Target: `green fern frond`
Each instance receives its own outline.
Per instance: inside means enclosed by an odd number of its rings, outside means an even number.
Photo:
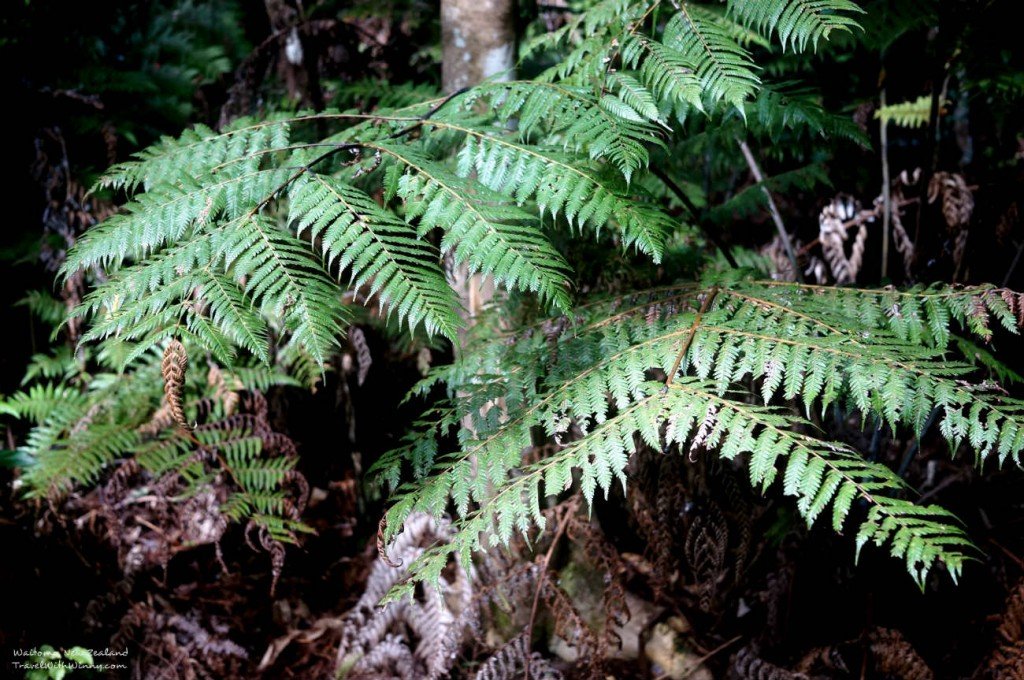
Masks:
[[[648,121],[614,115],[584,88],[562,83],[528,82],[484,84],[480,94],[487,97],[498,119],[516,132],[520,142],[525,143],[542,139],[559,140],[566,152],[585,153],[593,160],[607,160],[617,167],[628,181],[633,173],[648,166],[648,146],[663,146],[662,131]],[[456,122],[441,113],[436,119]],[[471,106],[475,100],[467,97],[466,106]],[[635,97],[643,98],[645,94],[638,92]],[[488,131],[492,136],[495,131],[492,127]]]
[[[68,378],[81,369],[70,347],[66,346],[60,346],[51,354],[36,353],[31,357],[21,384],[25,385],[34,382],[40,378],[50,380]]]
[[[43,290],[31,290],[15,305],[27,307],[30,313],[41,321],[54,328],[60,326],[64,320],[67,312],[67,308],[64,302],[54,296],[51,292]]]
[[[735,15],[731,14],[727,6],[715,5],[694,5],[690,8],[696,12],[706,21],[716,23],[725,31],[739,44],[746,49],[753,45],[762,48],[771,48],[770,40],[757,30],[739,20]]]
[[[268,365],[270,361],[269,340],[269,329],[251,301],[232,279],[222,274],[210,273],[201,279],[202,283],[199,289],[201,297],[207,304],[210,321],[236,345],[244,348]]]
[[[640,35],[635,34],[625,37],[621,48],[622,62],[628,69],[639,69],[638,74],[645,87],[650,90],[658,101],[671,102],[676,111],[685,111],[686,107],[692,107],[700,111],[704,110],[702,83],[694,71],[692,62],[682,54],[653,39]]]
[[[703,98],[710,104],[722,101],[742,111],[744,101],[753,94],[760,81],[755,72],[756,68],[748,52],[736,42],[729,32],[686,2],[681,2],[678,10],[667,22],[663,35],[663,41],[666,46],[679,52],[690,64],[703,89]]]
[[[797,497],[797,507],[810,525],[831,505],[830,521],[835,530],[841,530],[856,498],[866,502],[871,509],[858,537],[858,546],[869,540],[879,545],[890,544],[894,555],[903,559],[920,586],[930,569],[938,560],[956,579],[972,545],[946,512],[933,506],[919,507],[890,496],[905,489],[902,480],[886,467],[868,462],[842,444],[820,441],[793,431],[801,422],[784,412],[718,397],[714,385],[694,379],[683,379],[666,391],[659,382],[644,388],[648,394],[593,429],[586,436],[538,462],[522,469],[516,477],[495,485],[496,491],[476,510],[461,509],[455,535],[446,550],[457,550],[468,558],[471,552],[509,543],[515,532],[527,535],[533,526],[545,527],[540,500],[572,488],[578,472],[580,491],[591,504],[598,489],[607,494],[613,484],[626,485],[625,469],[640,440],[659,451],[672,444],[685,446],[695,432],[704,431],[702,446],[717,448],[724,459],[750,453],[750,482],[766,489],[783,469],[785,494]],[[401,495],[387,516],[387,527],[398,526],[412,509],[442,512],[446,504],[442,495]],[[445,560],[446,554],[429,553],[411,569],[415,579],[435,570],[434,560]],[[451,491],[456,499],[462,492],[457,478]]]
[[[874,117],[884,124],[892,123],[900,127],[915,129],[928,125],[930,119],[931,105],[931,97],[926,94],[914,100],[886,105],[875,112]]]
[[[861,27],[850,15],[863,14],[864,10],[854,2],[847,0],[727,0],[728,12],[745,25],[752,26],[764,35],[769,36],[776,34],[783,49],[790,47],[796,51],[805,51],[809,42],[816,51],[819,40],[827,40],[833,31],[851,31]]]
[[[541,34],[524,44],[520,51],[522,60],[533,58],[540,54],[568,46],[570,50],[558,66],[553,68],[548,77],[557,71],[559,79],[564,79],[575,71],[581,62],[590,60],[585,56],[587,51],[594,49],[604,51],[609,47],[605,38],[610,33],[618,32],[631,22],[636,20],[648,10],[650,1],[638,2],[634,0],[601,0],[570,19],[559,29]]]
[[[567,490],[576,478],[587,501],[625,479],[625,464],[640,442],[656,451],[712,449],[726,459],[747,455],[751,483],[765,489],[781,476],[784,493],[797,497],[797,507],[810,524],[829,507],[833,526],[840,531],[857,498],[870,508],[858,542],[889,546],[921,586],[930,568],[940,562],[956,579],[971,544],[943,509],[903,501],[907,488],[896,474],[844,445],[817,438],[808,422],[771,403],[799,400],[809,412],[836,404],[919,432],[933,408],[940,408],[939,431],[955,448],[967,441],[982,461],[992,454],[1019,462],[1024,445],[1024,402],[964,382],[972,366],[946,360],[941,351],[954,323],[985,336],[991,316],[1016,331],[1023,300],[1015,294],[989,289],[854,290],[733,280],[710,289],[688,283],[577,308],[573,329],[553,342],[542,334],[525,331],[497,341],[481,336],[452,367],[439,370],[432,380],[445,382],[456,409],[439,411],[404,448],[385,457],[373,470],[394,486],[406,459],[419,474],[432,464],[436,473],[400,489],[386,525],[395,531],[410,511],[445,512],[451,502],[459,518],[452,548],[465,552],[487,547],[482,535],[501,543],[539,523],[540,498]],[[520,452],[534,443],[538,427],[557,442],[575,430],[577,439],[535,464],[522,467]],[[456,424],[453,413],[472,414],[472,430],[460,432],[461,450],[440,456],[432,439]],[[734,388],[752,381],[766,405],[756,406]],[[501,417],[480,411],[481,404],[500,398],[505,407]],[[850,313],[862,304],[879,310],[856,323]],[[694,311],[701,294],[715,302],[703,315]],[[652,370],[668,375],[667,384],[649,382]],[[682,375],[669,375],[679,358]],[[432,573],[435,563],[414,567]],[[443,549],[424,560],[442,559]]]
[[[398,195],[405,201],[407,218],[418,220],[420,235],[438,227],[444,231],[441,243],[441,253],[452,252],[457,262],[465,262],[475,271],[493,275],[496,280],[509,287],[535,292],[545,301],[563,309],[569,309],[569,296],[566,284],[567,266],[540,229],[534,218],[504,197],[478,184],[470,184],[441,165],[405,147],[380,144],[379,148],[407,168],[399,181]]]
[[[618,71],[609,74],[609,84],[612,89],[617,90],[617,97],[607,95],[601,99],[602,103],[609,100],[619,102],[629,108],[626,115],[621,117],[631,118],[638,122],[646,120],[657,121],[661,118],[656,100],[652,95],[633,75]]]
[[[581,229],[587,224],[599,232],[603,225],[610,223],[620,231],[624,248],[633,247],[659,262],[663,251],[665,239],[675,226],[669,217],[651,203],[643,200],[634,189],[633,195],[612,175],[579,165],[575,158],[562,155],[555,150],[527,146],[502,138],[470,134],[459,153],[459,173],[465,175],[475,172],[479,180],[491,189],[512,195],[520,204],[530,200],[536,202],[542,214],[562,215],[570,225]]]
[[[139,436],[134,430],[117,423],[104,424],[91,424],[87,427],[74,428],[65,436],[48,441],[43,448],[31,435],[24,449],[34,449],[34,464],[27,469],[22,478],[29,490],[29,496],[40,496],[55,492],[64,493],[70,490],[74,485],[94,483],[106,465],[130,453],[138,446]]]
[[[0,413],[14,418],[27,419],[37,424],[41,424],[52,416],[56,412],[64,410],[77,410],[87,402],[77,389],[57,383],[45,383],[30,386],[27,391],[18,392],[0,401]]]
[[[203,125],[198,125],[175,138],[165,136],[156,144],[135,154],[133,160],[112,166],[100,180],[99,186],[133,192],[140,188],[148,190],[164,185],[172,185],[179,180],[202,177],[224,164],[250,155],[258,163],[258,154],[267,148],[287,148],[292,117],[276,113],[261,122],[246,118],[235,120],[230,127],[219,133]]]
[[[457,311],[459,303],[445,279],[439,263],[439,254],[430,244],[419,238],[415,230],[392,213],[383,209],[364,192],[331,178],[316,173],[306,180],[293,185],[289,203],[290,215],[300,237],[307,231],[314,243],[318,243],[328,265],[350,270],[353,287],[369,286],[371,295],[379,295],[383,302],[411,327],[423,323],[428,334],[440,333],[451,339],[455,337],[459,322]]]
[[[214,176],[182,176],[158,185],[139,195],[120,212],[89,231],[71,251],[61,270],[65,276],[87,268],[120,266],[126,259],[143,259],[167,245],[176,243],[187,236],[191,230],[200,231],[210,229],[220,219],[231,220],[244,218],[266,197],[281,187],[289,173],[282,169],[261,170],[252,168],[233,166],[229,172]]]
[[[755,100],[749,104],[747,118],[753,133],[766,136],[774,143],[780,142],[785,131],[794,131],[798,137],[841,139],[851,141],[865,148],[869,146],[868,137],[850,116],[831,113],[822,108],[820,96],[808,89],[792,83],[780,83],[762,86]]]
[[[341,333],[341,313],[340,296],[337,289],[312,257],[307,244],[281,229],[267,218],[254,215],[223,234],[223,239],[216,246],[216,256],[236,277],[246,280],[245,293],[265,310],[283,318],[288,329],[322,367],[326,363],[331,352],[338,344]]]
[[[130,362],[173,333],[188,334],[225,364],[236,361],[236,347],[265,360],[272,354],[267,341],[280,316],[288,333],[322,367],[340,331],[341,310],[325,274],[336,269],[347,271],[356,287],[368,286],[402,322],[453,338],[459,320],[427,233],[436,227],[442,229],[441,251],[511,288],[537,292],[546,303],[568,309],[568,269],[529,210],[512,204],[508,196],[599,232],[607,223],[619,230],[621,242],[657,258],[674,224],[637,190],[621,180],[647,165],[648,147],[660,145],[659,133],[651,121],[627,119],[604,107],[582,89],[546,84],[506,83],[477,92],[430,120],[382,114],[388,125],[353,124],[322,142],[292,144],[288,130],[314,116],[241,124],[223,134],[200,128],[176,140],[168,140],[113,170],[106,183],[117,188],[145,188],[119,214],[88,232],[69,254],[62,275],[102,267],[108,276],[74,313],[94,322],[83,339],[131,344],[121,356]],[[384,179],[386,203],[397,192],[416,231],[356,185]],[[476,179],[457,176],[438,157],[458,151],[463,173],[476,172]],[[408,120],[430,132],[418,139],[399,139]],[[491,102],[486,118],[472,109],[479,96]],[[290,225],[278,224],[276,215],[287,202]],[[357,116],[326,114],[316,120],[358,120]],[[333,158],[346,149],[355,152],[350,163]],[[371,151],[376,164],[353,171],[370,157]],[[323,253],[323,264],[312,259],[313,248]],[[631,97],[644,97],[638,82]]]

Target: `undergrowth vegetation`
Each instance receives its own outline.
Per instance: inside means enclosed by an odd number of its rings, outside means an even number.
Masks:
[[[298,444],[275,414],[274,398],[347,382],[355,356],[360,386],[372,361],[368,329],[417,362],[422,376],[407,398],[423,411],[397,444],[368,464],[366,498],[387,501],[376,538],[380,555],[362,599],[343,622],[336,669],[440,677],[450,672],[465,626],[478,625],[486,602],[527,583],[537,592],[524,631],[479,665],[478,678],[559,672],[530,646],[539,601],[558,611],[555,632],[598,660],[607,652],[626,597],[606,581],[604,633],[590,631],[546,571],[565,531],[592,546],[602,569],[622,563],[618,552],[584,517],[650,492],[645,460],[652,455],[679,469],[743,470],[754,495],[786,499],[807,528],[821,522],[840,533],[851,562],[877,548],[897,559],[923,592],[940,570],[956,581],[983,552],[953,511],[920,495],[906,477],[911,455],[927,435],[939,435],[958,464],[986,473],[1022,464],[1024,402],[1006,389],[1021,381],[996,340],[1008,344],[1024,327],[1024,296],[1008,288],[1016,259],[1005,277],[970,271],[969,243],[978,189],[953,167],[937,166],[939,119],[970,94],[1020,103],[1021,78],[1005,60],[983,77],[970,65],[985,56],[961,37],[964,66],[918,98],[861,110],[820,92],[815,69],[882,51],[940,18],[937,3],[776,0],[711,2],[606,0],[539,11],[520,48],[519,79],[506,74],[445,95],[416,84],[377,97],[372,83],[341,82],[332,108],[319,85],[307,101],[167,136],[109,168],[76,199],[89,207],[47,261],[61,292],[35,291],[23,301],[60,341],[32,358],[23,386],[0,402],[23,439],[6,455],[22,497],[56,504],[96,488],[125,575],[167,564],[185,546],[214,545],[222,566],[221,541],[233,523],[251,546],[270,555],[273,594],[290,546],[314,531],[302,516],[311,496]],[[869,207],[830,188],[857,174],[836,170],[846,155],[865,154],[882,130],[884,187]],[[924,170],[889,173],[888,130],[929,134]],[[482,310],[456,284],[459,269],[494,281],[498,292]],[[528,553],[531,545],[551,546],[545,557],[495,575],[495,563]],[[883,437],[916,442],[898,466],[878,452]],[[748,648],[732,661],[741,677],[759,677],[760,659]],[[413,648],[382,632],[400,619],[422,641]],[[666,520],[640,508],[637,521],[652,543]],[[876,629],[871,649],[904,649],[899,633]],[[662,597],[674,587],[655,554],[651,588]],[[714,589],[697,581],[698,602],[709,612]],[[817,239],[806,244],[797,237],[808,213]],[[1011,129],[1014,116],[995,105],[990,114]],[[936,250],[921,222],[941,224]],[[1008,207],[1001,218],[1009,235],[1019,218]],[[163,616],[137,609],[133,626]],[[224,110],[253,95],[236,88]],[[373,607],[382,596],[391,608],[386,621]],[[756,238],[730,225],[754,222]],[[263,659],[269,668],[291,639]]]

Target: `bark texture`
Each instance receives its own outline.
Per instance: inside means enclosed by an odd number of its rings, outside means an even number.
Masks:
[[[441,0],[442,41],[443,47],[442,78],[445,91],[450,92],[476,84],[497,74],[499,80],[511,79],[515,56],[515,0]]]

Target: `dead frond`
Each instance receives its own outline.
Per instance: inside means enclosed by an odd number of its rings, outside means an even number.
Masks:
[[[185,417],[183,406],[183,396],[188,363],[188,357],[184,346],[178,339],[171,339],[164,351],[161,367],[161,372],[164,382],[165,403],[174,422],[182,428],[190,429]]]
[[[428,547],[437,541],[446,539],[450,530],[446,522],[438,522],[427,514],[416,514],[406,520],[403,530],[386,549],[387,560],[379,558],[371,569],[364,592],[355,606],[345,616],[337,659],[337,667],[340,677],[363,677],[370,674],[412,679],[444,677],[451,668],[462,640],[462,613],[470,604],[473,595],[470,583],[461,568],[455,568],[451,580],[441,579],[438,588],[426,587],[417,589],[415,595],[378,607],[378,603],[392,588],[406,577],[408,566]]]
[[[933,672],[913,647],[898,630],[882,628],[877,628],[869,634],[869,647],[873,660],[876,672],[885,677],[897,678],[901,680],[931,680],[935,677]]]
[[[822,210],[819,217],[819,238],[824,255],[834,278],[838,284],[853,283],[862,266],[867,234],[866,221],[861,221],[849,255],[844,251],[847,238],[846,222],[855,218],[859,211],[859,207],[852,197],[840,194]]]

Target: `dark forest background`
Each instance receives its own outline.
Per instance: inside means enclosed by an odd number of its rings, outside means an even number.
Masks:
[[[6,329],[0,359],[0,395],[17,391],[33,355],[51,347],[50,328],[33,315],[32,295],[61,295],[54,281],[61,254],[79,234],[116,208],[117,196],[85,193],[104,169],[161,138],[198,122],[217,127],[238,116],[310,108],[376,106],[431,96],[441,90],[441,32],[435,3],[413,1],[337,2],[160,0],[152,2],[28,0],[7,3],[0,19],[0,91],[6,95],[5,222],[0,234],[0,326]],[[420,376],[416,354],[368,326],[363,332],[374,364],[365,381],[345,369],[330,373],[319,389],[280,388],[267,395],[274,423],[298,444],[314,500],[305,519],[318,532],[289,553],[272,597],[272,565],[237,536],[224,538],[224,572],[211,545],[178,554],[163,567],[125,579],[105,532],[92,525],[99,498],[84,491],[59,504],[20,497],[17,445],[25,427],[4,423],[0,475],[0,654],[11,677],[10,650],[48,646],[131,649],[133,677],[323,678],[334,663],[339,632],[330,626],[359,599],[376,554],[374,539],[384,500],[363,488],[361,472],[399,440],[417,413],[401,399]],[[647,461],[638,487],[657,521],[682,527],[695,512],[719,516],[727,530],[753,532],[755,557],[745,578],[716,592],[712,606],[653,592],[644,577],[646,544],[616,497],[596,510],[596,522],[622,557],[619,576],[648,613],[641,639],[671,648],[610,662],[604,671],[612,677],[675,677],[672,664],[701,660],[692,677],[1024,678],[1024,510],[1020,470],[1011,465],[978,470],[956,462],[935,432],[915,442],[879,432],[865,440],[857,423],[837,424],[861,449],[896,463],[911,484],[964,519],[983,556],[967,568],[960,585],[938,578],[922,593],[904,576],[901,564],[876,551],[852,566],[850,540],[821,526],[809,531],[770,493],[766,504],[704,461],[684,467]],[[1020,204],[1024,197],[1024,67],[1017,3],[1004,0],[927,3],[893,0],[865,3],[864,34],[839,38],[816,54],[779,63],[820,92],[825,106],[860,126],[866,146],[820,140],[814,153],[827,170],[827,181],[780,192],[779,202],[791,231],[804,245],[816,241],[819,211],[840,191],[870,204],[883,184],[877,111],[882,88],[889,103],[924,99],[930,108],[917,125],[889,127],[888,160],[894,178],[906,170],[914,191],[923,191],[912,171],[956,173],[971,189],[974,206],[963,251],[943,220],[941,202],[920,201],[908,219],[917,229],[917,264],[911,281],[894,253],[883,279],[877,241],[869,242],[857,284],[988,283],[1024,290]],[[732,250],[767,254],[774,233],[766,210],[741,215],[713,213],[709,219]],[[525,37],[558,25],[571,9],[523,0],[517,7],[517,28]],[[994,340],[1005,385],[1018,394],[1024,359],[1020,338],[1001,331]],[[471,678],[483,655],[482,639],[461,651],[457,675]],[[712,198],[726,198],[751,182],[738,169],[731,186],[711,186]],[[293,31],[301,37],[304,57],[296,65],[285,56]],[[687,538],[672,531],[661,548],[678,557]],[[790,170],[769,151],[763,158],[768,175]],[[568,547],[559,553],[567,575],[580,556]],[[518,68],[525,79],[543,66],[526,61]],[[450,349],[437,346],[432,361],[450,359]],[[590,253],[574,254],[585,270]],[[569,674],[584,672],[563,660]]]

